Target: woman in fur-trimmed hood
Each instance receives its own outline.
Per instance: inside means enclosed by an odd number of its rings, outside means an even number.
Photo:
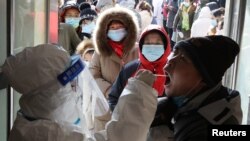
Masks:
[[[138,31],[138,25],[137,20],[133,12],[125,8],[119,7],[118,6],[106,10],[101,13],[98,17],[96,27],[93,33],[93,39],[95,47],[95,52],[89,65],[89,68],[100,89],[107,99],[112,86],[122,67],[129,62],[138,58],[138,49],[136,42]],[[96,121],[98,122],[98,130],[104,129],[106,123],[110,120],[111,116],[108,112],[107,115],[101,117],[97,117]]]
[[[111,87],[116,78],[124,64],[125,64],[133,60],[138,58],[138,52],[136,47],[136,40],[138,36],[138,30],[139,32],[137,20],[135,14],[131,10],[117,6],[103,11],[98,17],[96,27],[93,34],[93,39],[95,46],[95,52],[93,56],[92,60],[90,64],[90,69],[101,90],[106,97],[109,92]]]

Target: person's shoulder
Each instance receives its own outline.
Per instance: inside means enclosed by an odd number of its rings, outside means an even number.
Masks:
[[[66,23],[60,23],[60,27],[67,28],[74,28],[72,26]]]
[[[63,30],[72,31],[76,30],[74,28],[74,27],[68,24],[64,23],[60,23],[60,27],[59,28]]]
[[[125,65],[123,69],[125,70],[123,71],[128,71],[135,70],[139,67],[140,61],[138,59],[134,59],[136,60],[131,61]]]

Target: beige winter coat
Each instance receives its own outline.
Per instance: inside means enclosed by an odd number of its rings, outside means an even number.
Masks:
[[[138,50],[136,46],[136,41],[137,35],[139,30],[137,20],[135,15],[132,11],[121,7],[117,6],[106,10],[100,14],[97,20],[97,26],[93,34],[93,38],[95,46],[95,51],[91,62],[89,68],[95,79],[98,85],[105,96],[107,98],[109,92],[111,87],[119,73],[122,67],[127,63],[133,60],[138,58]],[[123,57],[119,58],[113,50],[108,43],[108,39],[107,34],[109,23],[114,20],[119,21],[123,23],[126,29],[128,34],[122,41],[124,45],[123,52]]]

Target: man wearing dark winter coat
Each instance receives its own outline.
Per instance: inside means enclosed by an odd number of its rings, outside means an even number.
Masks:
[[[222,85],[222,78],[226,70],[231,66],[239,52],[239,45],[229,37],[221,36],[208,36],[204,37],[191,38],[177,43],[174,48],[173,52],[169,55],[167,64],[164,68],[166,75],[165,90],[166,98],[158,103],[156,114],[152,110],[153,115],[155,114],[155,118],[151,125],[151,126],[148,136],[148,141],[155,141],[153,140],[162,141],[170,140],[181,141],[204,141],[208,140],[209,133],[208,130],[210,125],[226,125],[230,124],[237,125],[241,124],[242,118],[242,112],[240,102],[240,96],[238,91],[230,89]],[[137,93],[143,91],[144,95],[148,95],[152,92],[146,91],[138,87],[133,90],[129,89],[130,93]],[[137,83],[132,83],[128,85],[135,85],[136,87]],[[127,91],[126,87],[123,91]],[[152,87],[149,84],[148,87]]]

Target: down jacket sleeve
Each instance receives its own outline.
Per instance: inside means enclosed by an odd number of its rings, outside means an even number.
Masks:
[[[102,75],[101,71],[100,56],[96,53],[94,53],[94,54],[91,61],[89,68],[89,70],[90,70],[98,85],[102,92],[105,96],[105,97],[109,97],[107,96],[110,91],[112,84],[104,79]]]

